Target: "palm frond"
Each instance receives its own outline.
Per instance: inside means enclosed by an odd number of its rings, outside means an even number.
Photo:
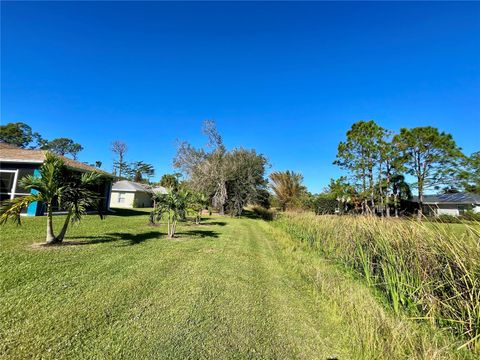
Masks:
[[[4,224],[10,219],[16,224],[20,225],[21,221],[21,212],[31,204],[31,203],[42,200],[41,194],[30,194],[32,195],[24,196],[8,200],[2,202],[0,206],[0,225]]]

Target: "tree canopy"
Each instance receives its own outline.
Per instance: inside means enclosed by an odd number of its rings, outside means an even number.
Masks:
[[[207,136],[208,140],[206,148],[196,148],[186,142],[180,142],[174,161],[174,166],[182,172],[188,180],[189,185],[194,191],[206,194],[213,206],[222,214],[227,210],[233,215],[241,215],[244,206],[249,202],[255,202],[266,187],[264,176],[267,161],[265,157],[254,150],[239,148],[228,151],[213,121],[206,120],[204,124],[203,133]]]

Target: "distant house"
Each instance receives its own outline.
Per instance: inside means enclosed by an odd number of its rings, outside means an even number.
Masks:
[[[147,185],[126,180],[121,180],[113,184],[111,194],[110,207],[115,208],[132,208],[151,207],[153,204],[152,198],[153,192],[159,192],[164,193],[166,192],[165,188],[161,187],[152,188]]]
[[[45,150],[36,150],[22,149],[12,145],[0,142],[0,201],[22,196],[29,195],[29,191],[21,187],[19,181],[24,177],[28,175],[39,176],[41,166],[45,160]],[[107,211],[110,200],[110,190],[113,177],[112,175],[78,161],[61,156],[67,168],[74,172],[101,171],[105,176],[101,183],[97,185],[96,190],[101,198],[101,207],[103,211]],[[23,215],[34,216],[43,215],[45,211],[45,206],[41,203],[36,202],[31,204]],[[57,208],[56,211],[62,211]]]
[[[436,216],[445,214],[446,215],[458,216],[461,215],[466,211],[470,210],[477,213],[480,213],[480,194],[464,193],[450,193],[452,194],[428,195],[424,195],[423,208],[424,215],[434,215]],[[418,197],[414,197],[413,201],[418,203]]]

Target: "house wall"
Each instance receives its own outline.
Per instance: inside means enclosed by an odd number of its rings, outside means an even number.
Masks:
[[[436,213],[436,215],[444,215],[459,216],[460,214],[457,204],[451,204],[453,205],[447,204],[439,204]]]
[[[133,208],[133,204],[135,197],[135,192],[129,192],[121,191],[123,192],[112,190],[111,192],[110,203],[110,207],[113,208]],[[119,201],[120,195],[121,194],[123,195],[125,200],[122,202]]]
[[[111,194],[110,203],[110,208],[130,208],[139,207],[151,207],[152,205],[151,195],[147,193],[141,192],[134,192],[118,191],[112,190]],[[123,202],[119,202],[120,194],[124,194],[123,195],[125,199]]]
[[[152,202],[151,195],[147,193],[138,192],[136,193],[135,194],[135,201],[134,205],[137,205],[135,206],[141,208],[144,207],[150,207],[152,206]]]

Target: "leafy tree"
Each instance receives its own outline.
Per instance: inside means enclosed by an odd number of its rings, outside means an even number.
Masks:
[[[164,174],[161,178],[159,184],[161,186],[167,189],[171,189],[176,190],[179,188],[179,182],[178,177],[179,179],[180,174],[176,173],[174,174]]]
[[[323,194],[319,194],[313,197],[312,201],[314,210],[317,215],[332,214],[336,214],[338,207],[338,201],[331,194],[325,193]]]
[[[78,153],[82,151],[83,147],[79,144],[74,142],[72,139],[66,138],[57,138],[50,141],[45,141],[41,148],[45,150],[48,150],[56,154],[64,156],[68,154],[72,156],[74,160],[78,158]]]
[[[480,151],[475,152],[465,159],[463,164],[464,166],[459,176],[460,181],[460,185],[468,192],[480,194]]]
[[[118,171],[118,175],[121,179],[123,173],[124,174],[129,171],[128,170],[128,166],[125,161],[125,155],[128,149],[128,147],[126,143],[120,140],[116,140],[112,142],[111,147],[112,152],[118,156],[118,160],[114,161],[114,173],[116,176]]]
[[[187,176],[189,187],[193,190],[204,194],[210,199],[213,206],[218,209],[220,214],[224,214],[225,209],[228,209],[231,215],[241,216],[244,205],[250,202],[255,202],[259,200],[262,191],[266,191],[266,181],[264,177],[265,168],[267,164],[265,157],[252,150],[238,148],[230,151],[226,149],[221,136],[218,132],[213,121],[205,121],[203,132],[208,138],[207,149],[197,149],[185,142],[180,144],[174,162],[174,166],[182,171]]]
[[[0,141],[3,142],[14,145],[21,148],[34,148],[38,147],[38,144],[41,143],[42,139],[39,133],[33,132],[30,126],[22,122],[15,123],[9,123],[0,126]]]
[[[40,168],[40,177],[35,177],[30,175],[23,178],[21,181],[21,186],[28,190],[35,190],[34,194],[29,195],[16,198],[2,202],[0,209],[0,224],[4,224],[10,217],[15,222],[20,224],[22,210],[28,207],[28,205],[34,202],[42,202],[46,205],[47,211],[47,220],[46,243],[51,244],[62,243],[70,221],[79,221],[88,207],[95,206],[98,202],[98,196],[87,188],[97,182],[101,175],[97,173],[83,173],[80,178],[75,179],[66,169],[63,160],[52,153],[47,152],[45,161]],[[53,207],[56,202],[68,211],[66,219],[59,236],[55,236],[53,226]]]
[[[419,220],[422,216],[424,190],[440,184],[444,184],[456,174],[459,160],[463,157],[460,149],[456,144],[452,136],[433,127],[417,127],[412,129],[402,128],[399,134],[394,137],[394,140],[405,161],[407,173],[415,177],[416,181],[415,185],[418,192],[418,214]]]
[[[240,148],[227,153],[226,156],[226,179],[227,203],[229,211],[232,216],[241,216],[244,207],[249,203],[253,203],[257,202],[262,194],[262,191],[266,190],[267,182],[264,177],[267,160],[263,155],[257,154],[255,150],[248,150]]]
[[[375,206],[375,173],[376,169],[382,162],[382,146],[385,142],[384,138],[388,135],[387,131],[372,120],[369,121],[359,121],[353,124],[351,128],[347,133],[347,137],[346,141],[340,143],[338,147],[337,157],[334,163],[344,169],[348,170],[359,185],[361,190],[360,194],[362,198],[362,213],[372,213]],[[379,171],[381,174],[381,167]]]
[[[412,196],[411,190],[409,185],[406,181],[404,175],[398,174],[394,174],[391,179],[392,190],[393,204],[395,213],[395,217],[398,217],[401,203],[402,200],[411,200]]]
[[[136,182],[141,182],[144,180],[144,176],[150,177],[154,175],[154,169],[153,165],[145,163],[142,161],[136,161],[131,163],[128,167],[128,174],[131,179]]]
[[[270,174],[270,186],[274,192],[277,197],[281,207],[284,212],[287,208],[291,208],[294,203],[299,200],[302,195],[306,192],[306,188],[302,185],[303,179],[303,175],[296,173],[292,171],[287,171],[283,172],[274,172]]]
[[[329,194],[338,201],[338,209],[342,212],[347,212],[350,206],[356,208],[361,205],[362,199],[359,197],[355,187],[348,182],[346,177],[343,176],[337,179],[330,179],[330,183],[324,191],[324,193]]]

